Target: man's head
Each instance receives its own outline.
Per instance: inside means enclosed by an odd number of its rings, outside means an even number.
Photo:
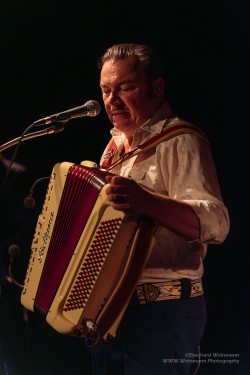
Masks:
[[[151,47],[144,45],[133,44],[120,44],[110,47],[103,55],[99,61],[98,65],[101,71],[100,76],[100,85],[102,92],[104,104],[109,118],[114,126],[129,136],[133,135],[135,129],[139,127],[145,123],[165,101],[165,82],[163,70],[161,66],[161,62]]]

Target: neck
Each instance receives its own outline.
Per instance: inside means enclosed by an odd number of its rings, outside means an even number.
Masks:
[[[133,140],[133,136],[128,136],[130,137],[126,137],[124,141],[124,149],[125,153],[129,151],[130,151],[132,144]]]

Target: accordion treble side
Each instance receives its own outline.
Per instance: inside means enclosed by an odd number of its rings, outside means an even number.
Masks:
[[[53,168],[42,209],[38,219],[32,243],[30,257],[20,302],[29,310],[39,312],[45,315],[47,321],[57,332],[82,337],[90,336],[98,331],[98,336],[105,338],[115,335],[120,319],[129,301],[150,253],[151,243],[155,228],[154,223],[145,218],[135,217],[113,209],[111,205],[107,200],[106,190],[108,186],[105,179],[108,172],[97,168],[65,162],[56,164]]]

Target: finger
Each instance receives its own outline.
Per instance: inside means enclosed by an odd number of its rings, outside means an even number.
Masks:
[[[130,180],[130,179],[123,177],[119,176],[115,176],[111,177],[111,176],[107,176],[106,178],[107,181],[107,177],[108,177],[108,179],[111,185],[128,185]]]
[[[127,187],[126,186],[114,185],[109,185],[106,190],[106,193],[109,194],[110,194],[127,195],[128,191]]]
[[[113,202],[112,207],[116,210],[127,212],[129,211],[129,205],[126,203],[114,203]]]
[[[108,194],[108,201],[109,201],[113,203],[121,204],[126,203],[126,197],[124,195],[114,194]]]
[[[108,183],[110,183],[112,179],[114,176],[110,174],[111,175],[107,175],[105,178]]]

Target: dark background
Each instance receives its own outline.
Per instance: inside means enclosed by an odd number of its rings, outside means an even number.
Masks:
[[[189,1],[176,0],[156,2],[146,1],[68,1],[0,0],[1,88],[0,145],[20,136],[31,123],[48,115],[75,107],[91,99],[97,100],[102,104],[99,86],[99,75],[96,65],[97,60],[107,47],[119,42],[134,42],[151,44],[161,53],[165,61],[168,78],[169,99],[175,111],[181,116],[197,124],[206,132],[212,146],[223,197],[231,216],[231,231],[225,242],[219,246],[210,246],[205,263],[204,281],[206,292],[208,315],[207,328],[202,342],[201,353],[221,353],[224,360],[226,353],[240,355],[241,365],[204,364],[200,370],[199,375],[247,374],[250,368],[249,363],[243,363],[249,347],[248,314],[247,305],[240,305],[240,294],[248,299],[247,278],[243,278],[249,247],[244,213],[247,209],[248,175],[248,141],[247,137],[248,105],[247,93],[249,73],[249,7],[246,1]],[[33,314],[28,314],[29,321],[25,323],[19,300],[20,291],[7,286],[1,300],[7,314],[2,315],[1,325],[5,328],[1,337],[1,348],[5,354],[2,373],[12,375],[35,374],[88,374],[90,350],[85,348],[81,341],[59,335]],[[20,197],[20,203],[36,179],[50,174],[55,163],[63,161],[80,162],[87,159],[98,162],[104,147],[109,139],[110,125],[102,108],[101,114],[94,118],[86,117],[69,122],[62,133],[41,137],[22,143],[15,160],[27,166],[28,172],[22,187],[24,191]],[[31,215],[40,209],[39,202],[44,200],[45,189],[42,182],[36,191],[37,206]],[[19,261],[22,268],[22,259],[28,258],[29,246],[22,249]],[[14,147],[3,152],[5,156],[12,158]]]

